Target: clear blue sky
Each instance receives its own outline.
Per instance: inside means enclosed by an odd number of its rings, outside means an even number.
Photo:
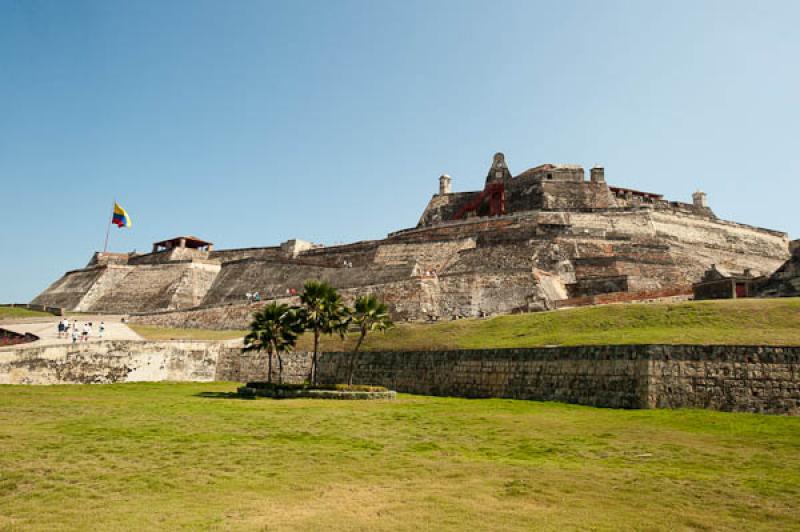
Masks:
[[[325,243],[380,238],[390,231],[415,225],[442,172],[454,176],[454,190],[481,189],[493,152],[504,151],[513,174],[544,162],[602,163],[611,183],[660,193],[687,202],[695,188],[703,188],[720,217],[800,235],[800,151],[798,131],[800,120],[800,2],[526,1],[196,1],[70,1],[0,0],[0,302],[28,301],[67,270],[82,267],[102,244],[113,197],[133,216],[133,230],[111,229],[111,251],[148,250],[152,241],[181,234],[202,236],[223,248],[277,244],[292,237]]]

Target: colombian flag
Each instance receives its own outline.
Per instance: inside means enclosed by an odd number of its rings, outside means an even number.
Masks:
[[[132,224],[131,219],[127,212],[120,205],[115,202],[114,207],[112,222],[110,222],[120,227],[125,227],[130,228]]]

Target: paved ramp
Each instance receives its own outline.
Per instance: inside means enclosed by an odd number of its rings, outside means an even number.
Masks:
[[[58,324],[61,318],[53,317],[52,319],[46,318],[25,319],[4,321],[0,321],[0,327],[20,334],[29,333],[37,335],[40,339],[35,345],[68,344],[72,342],[71,335],[65,338],[58,338]],[[102,320],[105,324],[105,331],[102,340],[142,340],[142,338],[125,324],[121,323],[120,317],[112,316],[86,316],[78,318],[70,318],[70,323],[77,321],[78,331],[82,331],[83,323],[92,322],[92,331],[88,342],[95,342],[100,341],[99,334],[99,325]],[[22,344],[28,346],[33,344]]]

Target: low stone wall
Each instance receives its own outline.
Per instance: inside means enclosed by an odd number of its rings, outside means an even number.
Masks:
[[[603,407],[626,408],[700,407],[719,410],[800,415],[800,347],[661,345],[624,345],[516,349],[400,352],[363,352],[356,357],[354,383],[378,385],[402,392],[433,395],[482,398],[491,397],[537,400],[549,400]],[[229,359],[221,360],[220,376],[233,381],[264,380],[266,376],[266,355],[225,351]],[[319,364],[320,383],[346,383],[349,353],[321,353]],[[310,355],[306,353],[284,354],[284,382],[304,382],[310,376]]]
[[[107,341],[74,345],[70,344],[9,348],[0,349],[0,384],[33,384],[110,383],[132,381],[209,381],[218,380],[217,370],[220,353],[229,348],[217,342],[155,342],[133,341]]]
[[[800,347],[664,345],[633,345],[435,352],[364,352],[357,357],[354,383],[381,385],[401,392],[464,397],[503,397],[519,399],[550,400],[604,407],[627,408],[697,407],[733,411],[800,415]],[[347,355],[339,353],[324,353],[320,362],[320,381],[325,382],[341,382],[345,379]]]
[[[378,385],[406,393],[482,398],[489,397],[558,401],[603,407],[625,408],[700,407],[720,410],[800,415],[800,347],[661,345],[625,345],[514,349],[399,352],[362,352],[356,356],[354,383]],[[0,347],[0,384],[106,383],[132,381],[266,381],[267,361],[266,353],[243,353],[241,348],[216,342],[176,341],[166,342],[112,341],[76,345]],[[346,382],[349,353],[321,353],[319,361],[320,382],[328,384]],[[302,352],[283,354],[283,381],[299,383],[309,379],[311,354]],[[278,380],[278,362],[273,357],[273,379]]]
[[[357,357],[354,383],[380,385],[396,391],[429,395],[454,396],[477,398],[501,397],[535,400],[549,400],[588,405],[622,408],[640,408],[647,403],[648,361],[628,346],[605,346],[565,348],[475,350],[436,352],[364,352]],[[320,361],[320,381],[328,383],[346,381],[348,354],[339,353],[324,353]]]
[[[800,415],[800,347],[718,346],[655,346],[641,346],[646,349],[649,359],[648,382],[648,397],[644,408],[668,408],[693,407],[719,410]]]

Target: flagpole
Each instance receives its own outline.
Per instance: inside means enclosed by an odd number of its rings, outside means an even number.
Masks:
[[[112,217],[108,222],[103,251],[104,255],[105,254],[107,250],[108,240],[109,238],[110,228],[112,224],[114,209],[114,208],[116,204],[115,198],[114,201],[112,205]]]

